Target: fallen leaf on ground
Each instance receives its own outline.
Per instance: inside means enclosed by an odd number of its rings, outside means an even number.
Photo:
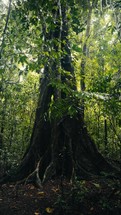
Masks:
[[[95,209],[92,207],[91,206],[90,211],[93,211]]]
[[[58,192],[59,191],[58,187],[57,189],[52,188],[53,193],[54,192]]]
[[[46,194],[43,192],[38,192],[38,195],[43,196]]]
[[[49,208],[49,207],[45,209],[47,213],[51,213],[49,214],[53,213],[54,209],[53,208]]]
[[[119,190],[115,192],[115,196],[116,195],[120,194],[121,191]]]
[[[39,212],[35,212],[34,215],[40,215],[40,213]]]

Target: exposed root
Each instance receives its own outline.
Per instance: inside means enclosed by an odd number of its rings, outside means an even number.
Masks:
[[[42,183],[44,183],[48,180],[53,176],[57,174],[56,173],[54,162],[52,162],[48,165],[50,166],[47,166],[47,167],[44,174],[43,178]]]
[[[22,184],[26,184],[32,182],[34,182],[37,187],[42,188],[42,182],[39,176],[40,166],[41,160],[39,160],[36,167],[34,171],[32,172],[26,177],[20,180],[19,181],[19,176],[17,179],[17,176],[15,177],[8,174],[7,174],[2,178],[0,180],[0,184],[2,184],[10,182],[17,182],[16,185]]]
[[[37,187],[42,188],[42,182],[39,176],[39,170],[41,159],[37,164],[37,166],[35,170],[27,176],[28,177],[24,179],[24,183],[27,184],[30,179],[31,182],[31,178],[35,178],[35,182]]]

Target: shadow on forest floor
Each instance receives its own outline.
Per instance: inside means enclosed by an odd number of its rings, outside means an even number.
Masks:
[[[87,181],[86,180],[76,181],[73,185],[68,182],[64,180],[62,184],[58,178],[57,180],[49,181],[44,185],[42,190],[39,189],[31,184],[27,185],[7,184],[2,185],[0,191],[0,215],[45,215],[49,214],[56,215],[117,215],[121,214],[121,184],[119,180],[99,179]]]

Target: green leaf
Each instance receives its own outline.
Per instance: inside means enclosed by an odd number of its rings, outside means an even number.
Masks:
[[[91,183],[97,188],[101,188],[100,185],[101,184],[95,183]]]

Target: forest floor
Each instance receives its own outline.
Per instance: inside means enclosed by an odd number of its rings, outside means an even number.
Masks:
[[[117,215],[121,214],[121,181],[115,179],[111,179],[99,178],[101,179],[76,181],[72,184],[65,180],[62,181],[58,179],[49,181],[44,185],[42,189],[40,189],[31,184],[26,184],[22,185],[18,184],[5,184],[0,187],[0,215],[46,215],[50,214],[55,215]]]

